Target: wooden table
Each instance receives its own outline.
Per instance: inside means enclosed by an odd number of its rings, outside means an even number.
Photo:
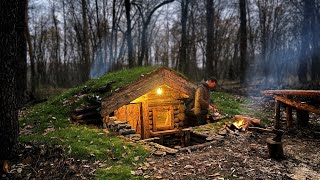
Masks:
[[[275,114],[274,127],[277,129],[281,128],[280,127],[280,109],[281,105],[285,107],[286,117],[286,121],[287,127],[292,127],[293,122],[292,113],[292,109],[295,108],[297,112],[297,117],[298,125],[302,126],[306,126],[308,124],[309,116],[309,112],[314,112],[312,113],[320,114],[320,108],[312,105],[305,102],[301,102],[291,99],[294,97],[292,96],[301,97],[320,97],[320,90],[264,90],[266,91],[261,91],[262,94],[268,95],[272,95],[275,100]]]

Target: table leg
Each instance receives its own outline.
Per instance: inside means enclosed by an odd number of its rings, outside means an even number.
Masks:
[[[280,129],[280,104],[281,102],[277,100],[275,100],[275,115],[274,128],[276,129]]]
[[[287,126],[288,128],[292,127],[293,123],[292,111],[292,107],[288,105],[287,107],[286,105],[286,120]]]
[[[309,112],[307,111],[297,109],[297,123],[298,127],[307,127],[309,123]]]

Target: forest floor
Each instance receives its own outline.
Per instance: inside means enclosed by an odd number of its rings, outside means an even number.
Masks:
[[[319,149],[320,145],[319,134],[315,137],[315,130],[305,129],[301,131],[294,131],[286,134],[283,138],[283,143],[285,158],[281,160],[269,159],[267,146],[265,140],[271,135],[245,132],[237,136],[226,136],[223,140],[195,152],[181,153],[174,156],[163,156],[165,157],[153,156],[147,158],[147,162],[141,164],[135,174],[139,174],[145,178],[166,179],[294,179],[298,180],[303,179],[320,179],[320,154]],[[319,128],[316,132],[320,132]]]
[[[77,126],[65,127],[49,126],[40,130],[39,136],[34,136],[32,141],[28,141],[30,137],[24,138],[35,131],[39,120],[28,124],[28,120],[21,130],[22,141],[17,148],[17,159],[13,161],[10,173],[1,176],[2,179],[320,179],[320,116],[310,113],[310,127],[302,129],[295,128],[289,129],[284,129],[283,143],[285,159],[279,160],[269,159],[266,139],[274,135],[247,131],[234,134],[227,133],[222,139],[212,142],[209,146],[193,151],[182,152],[175,155],[158,156],[145,152],[138,146],[131,142],[124,142],[121,138],[105,136],[102,131],[87,127]],[[221,114],[226,115],[244,114],[264,119],[266,127],[272,126],[273,106],[273,100],[265,97],[246,97],[225,93],[217,93],[214,98]],[[217,122],[194,128],[206,131],[216,125],[222,127],[224,123]],[[59,118],[56,113],[53,117],[50,109],[43,112],[50,112],[49,124],[56,123],[55,117]],[[285,123],[285,115],[282,113],[282,122]],[[69,134],[61,134],[64,128]],[[48,140],[53,141],[48,144]]]
[[[295,128],[289,129],[285,129],[285,133],[282,139],[285,158],[278,160],[269,158],[266,139],[275,136],[270,134],[247,131],[236,134],[238,135],[228,134],[221,140],[211,143],[211,145],[196,151],[191,151],[184,153],[180,153],[174,156],[167,155],[162,157],[154,156],[147,158],[147,162],[143,163],[134,173],[143,176],[144,178],[161,179],[298,179],[311,179],[315,180],[320,179],[320,115],[310,114],[310,126],[307,128],[299,129]],[[262,101],[258,101],[251,101],[248,108],[254,108],[259,111],[263,111],[273,115],[273,107],[270,100]],[[285,114],[282,114],[282,122],[285,123]],[[210,123],[201,128],[206,130],[205,126],[210,126]],[[282,127],[286,126],[283,123]]]

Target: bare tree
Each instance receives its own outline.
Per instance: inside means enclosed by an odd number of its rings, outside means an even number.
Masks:
[[[217,70],[213,62],[217,60],[215,58],[215,54],[214,49],[215,51],[214,42],[214,30],[215,32],[214,25],[214,5],[213,0],[207,0],[206,9],[207,30],[206,35],[207,39],[206,52],[206,75],[209,76],[216,76],[217,74]]]
[[[246,6],[246,0],[239,0],[240,16],[240,73],[240,82],[241,84],[245,84],[246,76],[245,78],[246,73],[247,63],[247,29]]]
[[[2,37],[0,40],[1,45],[0,48],[0,82],[2,86],[0,89],[0,141],[1,145],[0,150],[0,163],[7,159],[12,158],[14,147],[16,145],[19,132],[18,117],[18,99],[16,74],[21,73],[18,69],[17,66],[18,61],[26,61],[26,46],[24,32],[25,28],[26,2],[21,0],[17,0],[13,1],[0,1],[0,11],[1,17],[0,22],[0,26],[5,28],[1,30],[0,35]],[[1,175],[3,170],[1,167],[0,173]]]
[[[182,72],[187,73],[188,67],[189,61],[188,63],[187,53],[188,43],[187,30],[187,26],[188,12],[189,0],[181,0],[181,39],[180,48],[179,53],[180,51],[178,70],[180,70]]]
[[[138,60],[138,65],[140,66],[144,65],[143,64],[144,61],[147,66],[148,62],[148,52],[147,48],[148,44],[147,40],[148,34],[148,27],[151,21],[151,19],[156,10],[165,5],[174,1],[175,0],[166,0],[157,4],[152,8],[148,10],[145,12],[143,12],[141,5],[142,4],[135,4],[139,10],[142,21],[141,41],[141,45],[140,54]]]
[[[132,35],[131,30],[132,32],[131,23],[131,17],[130,19],[131,15],[130,16],[131,9],[131,5],[130,0],[125,0],[126,15],[127,23],[127,30],[126,34],[128,50],[128,58],[129,68],[135,67],[134,66],[134,61],[133,52]]]

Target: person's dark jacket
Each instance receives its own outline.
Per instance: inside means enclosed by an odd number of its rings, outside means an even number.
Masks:
[[[194,110],[194,114],[200,114],[204,109],[204,111],[208,110],[210,98],[210,89],[207,83],[205,82],[201,82],[198,87],[195,94],[195,101]]]

